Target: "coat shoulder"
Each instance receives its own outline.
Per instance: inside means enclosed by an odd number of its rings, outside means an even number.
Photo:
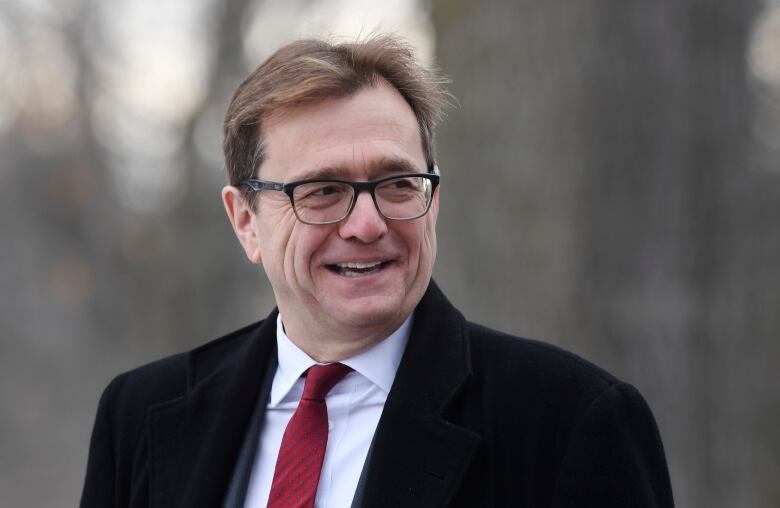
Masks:
[[[660,436],[652,412],[638,391],[601,368],[575,354],[548,343],[514,336],[468,322],[468,343],[471,375],[445,415],[452,422],[481,435],[482,446],[473,466],[472,484],[465,483],[461,492],[465,507],[474,505],[488,493],[494,496],[493,505],[534,506],[673,506],[669,477]],[[531,479],[524,483],[516,478]]]
[[[500,387],[497,392],[527,393],[531,391],[546,398],[563,398],[581,409],[607,389],[625,384],[616,377],[602,368],[575,354],[552,344],[537,340],[514,336],[477,324],[468,322],[473,375],[484,384]]]
[[[139,409],[145,409],[153,405],[177,399],[184,396],[203,380],[218,374],[236,363],[247,346],[254,332],[262,325],[263,321],[259,321],[201,345],[189,351],[179,353],[165,357],[117,375],[105,390],[101,404],[110,400],[113,407],[122,408],[134,414],[139,414]]]
[[[259,343],[259,322],[226,335],[187,352],[176,354],[141,366],[116,376],[104,391],[99,402],[91,439],[87,470],[81,504],[82,508],[97,506],[146,506],[133,501],[146,498],[150,485],[154,440],[163,427],[158,424],[161,414],[174,415],[172,421],[185,421],[179,417],[201,393],[208,392],[209,380],[219,382],[228,378],[252,343]],[[157,453],[182,453],[191,458],[186,451],[175,451],[177,439],[159,438],[166,451]],[[175,427],[167,431],[177,437],[184,427]],[[217,389],[212,396],[219,398],[221,393]]]

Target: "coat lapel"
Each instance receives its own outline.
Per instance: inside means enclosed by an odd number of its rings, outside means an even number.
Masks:
[[[190,508],[221,505],[226,494],[247,429],[258,400],[266,371],[276,356],[276,312],[274,311],[257,330],[244,332],[252,335],[226,358],[215,365],[209,364],[210,352],[195,350],[188,357],[188,391],[184,396],[164,404],[152,407],[149,414],[150,482],[150,506]],[[226,347],[218,343],[214,347]]]
[[[416,310],[412,333],[380,420],[368,468],[362,506],[369,507],[429,507],[446,505],[455,493],[482,439],[477,433],[449,422],[442,416],[445,408],[471,374],[466,324],[465,319],[446,299],[432,280],[428,291]]]

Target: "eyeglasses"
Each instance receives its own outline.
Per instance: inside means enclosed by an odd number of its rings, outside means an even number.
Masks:
[[[377,210],[384,218],[392,220],[411,220],[421,217],[427,213],[430,207],[434,191],[440,180],[438,169],[434,166],[434,173],[421,173],[405,174],[362,182],[357,182],[335,179],[308,179],[284,184],[251,179],[243,183],[255,191],[270,190],[284,192],[289,198],[295,214],[302,223],[313,225],[321,225],[337,223],[347,218],[353,209],[358,194],[366,190],[370,193]]]

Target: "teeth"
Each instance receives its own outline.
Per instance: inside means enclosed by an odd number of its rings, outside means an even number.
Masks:
[[[377,260],[377,262],[365,263],[350,263],[352,262],[344,263],[339,263],[335,265],[342,269],[367,269],[379,266],[382,262]]]

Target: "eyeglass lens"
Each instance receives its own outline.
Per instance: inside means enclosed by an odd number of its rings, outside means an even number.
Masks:
[[[293,192],[295,210],[300,220],[314,224],[336,222],[346,217],[353,199],[354,189],[349,184],[329,181],[317,181],[296,186]],[[377,207],[382,215],[389,219],[406,220],[419,217],[427,211],[432,193],[432,182],[428,178],[405,176],[386,180],[377,185],[374,192]]]

